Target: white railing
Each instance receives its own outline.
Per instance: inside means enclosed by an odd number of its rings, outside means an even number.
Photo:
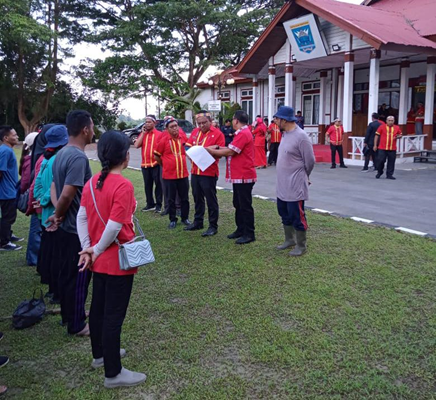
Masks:
[[[424,150],[424,144],[426,135],[406,135],[397,139],[397,156],[402,157],[418,153]],[[348,153],[350,154],[352,159],[360,159],[360,160],[364,158],[363,152],[364,144],[364,137],[354,137],[352,136],[348,138],[352,141],[352,151]]]
[[[313,145],[314,144],[318,144],[318,140],[319,134],[318,132],[307,132],[308,135]]]

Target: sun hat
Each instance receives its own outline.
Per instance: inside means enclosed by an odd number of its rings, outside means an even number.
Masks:
[[[67,128],[63,125],[55,125],[47,131],[45,136],[47,140],[47,144],[43,147],[47,148],[56,148],[60,146],[66,145],[68,142],[68,133]]]
[[[276,118],[282,119],[290,122],[294,122],[298,120],[295,116],[295,112],[293,108],[291,107],[285,106],[281,106],[273,117]]]

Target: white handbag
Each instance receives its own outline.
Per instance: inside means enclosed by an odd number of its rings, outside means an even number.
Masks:
[[[135,227],[139,234],[139,236],[137,236],[128,242],[123,244],[120,243],[116,237],[115,242],[119,248],[119,257],[120,269],[125,271],[155,262],[155,258],[150,243],[146,238],[137,218],[133,214],[133,219]],[[92,177],[90,183],[90,188],[95,208],[99,217],[106,227],[106,223],[101,216],[97,206],[92,181]]]

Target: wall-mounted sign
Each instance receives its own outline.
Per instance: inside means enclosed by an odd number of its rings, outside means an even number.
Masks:
[[[313,14],[309,14],[302,17],[290,20],[283,24],[290,42],[293,56],[297,62],[312,59],[328,56],[319,31],[317,23]]]
[[[208,111],[215,112],[220,112],[221,110],[221,100],[212,100],[208,102]]]

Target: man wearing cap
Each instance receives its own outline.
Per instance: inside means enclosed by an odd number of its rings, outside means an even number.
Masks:
[[[154,115],[147,115],[142,131],[142,132],[134,144],[135,148],[141,148],[142,160],[141,166],[146,196],[146,206],[141,211],[145,212],[154,210],[157,213],[161,212],[162,202],[161,167],[154,158],[154,152],[161,137],[162,133],[155,128],[156,120]],[[155,187],[155,194],[156,202],[153,197],[153,184]]]
[[[278,153],[277,166],[276,170],[277,182],[276,186],[277,196],[277,204],[278,212],[282,220],[285,236],[285,242],[276,249],[283,250],[295,245],[295,247],[289,254],[292,256],[302,256],[306,251],[306,233],[308,226],[304,209],[304,204],[308,199],[309,177],[315,165],[315,160],[312,144],[306,132],[297,125],[297,119],[294,114],[294,109],[283,105],[274,116],[276,123],[283,134]]]
[[[393,175],[394,173],[396,157],[396,150],[397,138],[402,137],[402,132],[398,125],[394,125],[395,120],[394,116],[388,116],[386,119],[386,124],[381,124],[378,129],[375,135],[374,148],[373,147],[374,153],[378,151],[377,160],[377,166],[378,172],[375,179],[379,179],[382,175],[384,170],[384,166],[387,158],[387,179],[393,180],[397,179]]]
[[[203,172],[193,161],[191,171],[191,185],[195,206],[195,213],[194,222],[183,229],[190,231],[203,229],[203,223],[205,211],[205,199],[207,203],[209,220],[209,226],[207,230],[201,234],[204,237],[216,235],[218,228],[218,224],[219,210],[216,187],[219,174],[218,158],[213,164]],[[191,134],[187,143],[187,147],[198,146],[206,147],[213,146],[225,147],[225,138],[222,132],[211,125],[212,120],[209,111],[201,110],[196,116],[197,127]]]
[[[181,207],[181,215],[182,223],[187,226],[191,225],[189,218],[189,183],[184,140],[180,136],[178,122],[173,118],[168,118],[165,122],[165,127],[169,135],[163,135],[154,152],[155,158],[158,163],[163,169],[162,174],[168,196],[167,200],[169,205],[169,216],[170,220],[169,229],[173,229],[177,226],[176,207],[176,195],[180,195]]]
[[[233,126],[236,131],[233,140],[228,147],[212,146],[206,148],[213,157],[227,157],[226,181],[233,184],[233,204],[235,208],[235,213],[236,231],[226,237],[230,239],[237,239],[235,243],[240,245],[249,243],[255,241],[254,211],[252,205],[252,190],[257,178],[254,160],[254,155],[255,151],[253,137],[248,125],[249,117],[247,113],[241,109],[235,112],[233,119]]]
[[[331,169],[336,169],[336,151],[339,155],[340,163],[340,168],[347,168],[344,163],[343,154],[343,149],[342,145],[343,141],[344,130],[340,120],[337,116],[334,121],[334,124],[329,127],[325,135],[330,138],[331,158],[332,162]]]

